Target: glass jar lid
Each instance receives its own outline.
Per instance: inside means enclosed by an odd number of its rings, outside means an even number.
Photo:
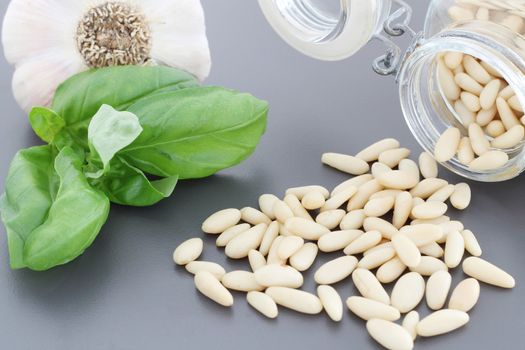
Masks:
[[[259,0],[259,4],[266,18],[274,29],[288,44],[304,54],[318,59],[332,61],[341,60],[353,55],[360,49],[378,32],[382,29],[383,22],[390,10],[390,0]]]

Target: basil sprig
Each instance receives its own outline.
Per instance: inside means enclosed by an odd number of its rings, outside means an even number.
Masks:
[[[218,87],[201,87],[191,75],[173,68],[126,66],[92,70],[73,77],[59,87],[51,109],[39,107],[32,110],[29,120],[36,134],[48,144],[19,151],[11,164],[4,193],[0,199],[1,216],[7,231],[11,267],[44,270],[69,262],[83,253],[91,244],[100,231],[108,216],[110,202],[133,206],[150,206],[171,195],[179,179],[201,178],[237,164],[248,157],[254,150],[265,130],[268,104],[250,95]]]

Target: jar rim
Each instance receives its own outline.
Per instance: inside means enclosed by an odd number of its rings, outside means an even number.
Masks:
[[[498,38],[502,31],[511,36],[517,34],[499,25],[480,21],[470,21],[448,28],[425,40],[407,58],[399,71],[399,92],[402,110],[407,125],[421,146],[428,152],[433,154],[435,145],[441,134],[435,121],[437,116],[436,105],[429,106],[434,96],[421,96],[421,76],[427,72],[422,72],[422,67],[430,62],[435,60],[438,54],[449,51],[459,51],[482,60],[497,70],[514,90],[520,102],[525,106],[525,89],[516,87],[525,87],[525,60],[510,47],[502,43]],[[525,170],[525,147],[521,147],[520,151],[512,157],[506,165],[498,169],[487,171],[475,171],[455,159],[440,164],[456,174],[475,180],[487,182],[497,182],[507,180],[515,177]],[[422,125],[423,121],[430,121],[430,125]],[[425,93],[431,94],[430,89],[424,89]],[[484,30],[478,30],[481,26]]]
[[[319,8],[309,0],[259,0],[259,5],[267,20],[280,37],[292,47],[306,55],[320,60],[333,61],[345,59],[351,56],[368,43],[371,38],[381,30],[384,21],[390,10],[392,0],[340,0],[340,11],[336,18],[327,18]]]

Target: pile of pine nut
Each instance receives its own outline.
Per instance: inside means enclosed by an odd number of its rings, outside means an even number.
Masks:
[[[361,296],[349,296],[345,303],[351,312],[365,321],[370,336],[387,349],[412,349],[417,336],[430,337],[450,332],[465,325],[469,320],[468,312],[477,304],[480,292],[479,281],[504,288],[514,288],[514,277],[489,262],[480,258],[482,250],[474,234],[458,221],[451,220],[446,214],[448,207],[447,201],[458,210],[466,209],[471,201],[470,187],[465,183],[454,185],[438,177],[438,165],[428,153],[421,153],[418,163],[408,158],[411,152],[394,139],[384,139],[366,148],[354,156],[332,153],[323,154],[322,160],[324,164],[355,176],[335,187],[331,192],[319,185],[289,188],[283,199],[271,194],[263,194],[259,199],[259,208],[224,209],[208,217],[201,226],[206,234],[218,235],[215,245],[225,248],[225,254],[232,259],[248,259],[252,271],[228,271],[214,262],[197,261],[203,250],[203,239],[193,238],[184,242],[174,250],[173,258],[176,264],[185,266],[194,276],[195,286],[202,294],[224,306],[232,306],[234,301],[230,290],[247,292],[247,302],[256,310],[270,319],[278,316],[278,305],[306,314],[317,314],[324,310],[333,321],[341,321],[343,314],[343,301],[332,285],[350,277]],[[317,295],[300,290],[304,282],[302,273],[312,266],[319,252],[343,252],[341,256],[322,265],[313,275],[318,286]],[[458,267],[462,263],[463,272],[470,277],[455,286],[446,305],[451,285],[450,269]],[[423,298],[434,312],[421,319],[415,309]],[[383,285],[395,282],[392,293],[388,294]],[[401,319],[401,314],[406,314],[401,324],[394,322]],[[470,256],[463,260],[466,251]]]
[[[508,152],[521,145],[525,137],[525,118],[522,107],[515,93],[498,71],[486,63],[461,52],[448,52],[438,56],[437,71],[439,84],[443,94],[466,130],[465,136],[459,128],[451,127],[442,134],[435,147],[435,156],[438,161],[445,162],[457,157],[458,161],[475,171],[489,171],[503,167],[509,160]],[[511,1],[493,0],[457,0],[455,5],[450,7],[448,11],[450,18],[454,21],[483,20],[499,23],[518,33],[525,31],[525,7],[523,3],[516,4]]]

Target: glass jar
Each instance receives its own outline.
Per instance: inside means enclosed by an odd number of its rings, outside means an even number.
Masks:
[[[259,0],[259,4],[269,22],[280,36],[292,46],[307,55],[324,60],[338,60],[350,57],[372,39],[380,39],[387,47],[387,52],[374,61],[373,69],[381,75],[394,75],[399,85],[399,95],[404,116],[409,128],[424,149],[433,155],[442,134],[449,128],[458,128],[466,147],[472,152],[473,129],[483,130],[482,148],[476,140],[474,157],[505,156],[504,161],[494,167],[479,164],[497,164],[458,156],[441,161],[443,166],[462,176],[479,181],[502,181],[515,177],[525,170],[525,150],[523,137],[512,143],[506,142],[511,135],[521,135],[525,121],[521,106],[525,106],[525,37],[525,0],[433,0],[430,4],[423,31],[417,33],[409,27],[412,11],[403,0]],[[394,42],[394,38],[405,33],[413,37],[409,49],[401,50]],[[455,97],[451,97],[443,82],[446,71],[452,73],[456,91]],[[459,66],[451,69],[451,53],[459,53]],[[495,98],[485,87],[493,80],[499,80],[490,86],[498,85]],[[474,77],[477,85],[464,83],[465,76]],[[478,72],[480,66],[489,75],[481,80]],[[481,99],[485,102],[483,107],[479,106]]]

